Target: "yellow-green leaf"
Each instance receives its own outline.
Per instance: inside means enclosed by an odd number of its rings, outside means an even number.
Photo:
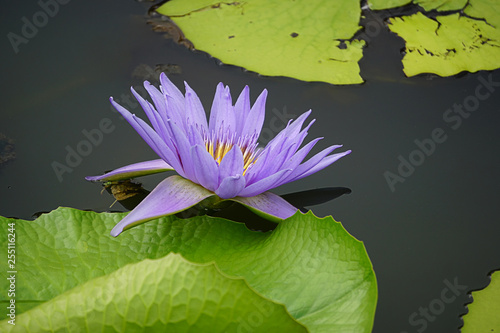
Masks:
[[[469,0],[468,4],[464,11],[468,15],[475,18],[483,18],[491,25],[500,30],[500,1],[496,0]]]
[[[468,305],[469,312],[463,316],[464,325],[461,331],[463,333],[500,332],[500,271],[496,271],[491,276],[491,281],[489,285],[482,290],[472,292],[473,299],[473,303]]]
[[[467,4],[467,0],[414,0],[414,2],[423,8],[427,11],[435,10],[442,11],[446,11],[459,10],[463,8]]]
[[[406,53],[403,59],[404,71],[409,77],[422,73],[435,73],[441,76],[450,76],[464,71],[475,72],[481,70],[492,70],[500,67],[500,30],[494,28],[483,21],[472,19],[455,14],[446,16],[438,16],[436,20],[426,17],[421,12],[414,15],[391,19],[389,28],[406,40]]]
[[[356,40],[348,41],[360,28],[359,23],[361,11],[359,1],[346,0],[342,1],[314,0],[305,1],[281,0],[251,0],[236,2],[225,2],[202,0],[187,1],[173,0],[166,3],[158,9],[159,13],[169,16],[182,30],[186,37],[193,43],[195,48],[205,51],[227,64],[237,65],[264,75],[277,76],[287,76],[306,81],[321,81],[337,84],[354,84],[364,82],[359,74],[358,62],[362,57],[363,41]]]
[[[449,11],[462,9],[467,3],[467,0],[414,0],[413,3],[417,4],[423,8],[427,11],[433,10],[442,11]],[[369,5],[372,10],[380,10],[398,7],[410,4],[413,0],[369,0]]]

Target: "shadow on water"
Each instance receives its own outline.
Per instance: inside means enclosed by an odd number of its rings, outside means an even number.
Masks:
[[[245,223],[250,230],[269,231],[275,228],[276,224],[269,221],[258,216],[239,203],[229,201],[220,203],[214,208],[207,200],[175,215],[181,218],[189,218],[194,216],[207,215],[225,218],[234,221]],[[308,211],[307,207],[322,204],[335,199],[345,194],[351,194],[351,189],[343,187],[328,187],[296,192],[281,195],[281,197],[304,213]],[[109,207],[112,208],[117,202],[126,209],[132,210],[151,192],[143,188],[141,183],[132,182],[130,179],[121,181],[107,182],[103,184],[103,190],[100,192],[106,191],[115,198],[115,202]],[[37,213],[37,217],[42,213]]]

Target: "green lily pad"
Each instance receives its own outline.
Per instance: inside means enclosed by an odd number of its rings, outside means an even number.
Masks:
[[[491,283],[484,289],[472,292],[473,302],[467,305],[469,312],[463,316],[464,324],[460,332],[464,333],[500,332],[500,271],[496,271],[491,276]]]
[[[187,39],[191,41],[195,48],[206,52],[227,64],[237,65],[264,75],[275,76],[287,76],[306,81],[321,81],[337,84],[353,84],[362,83],[358,62],[362,57],[363,41],[357,40],[349,41],[360,28],[359,23],[361,12],[359,1],[345,0],[334,1],[322,0],[298,1],[264,0],[250,0],[239,2],[225,2],[205,0],[184,1],[180,0],[171,0],[157,9],[159,13],[168,16],[180,27]]]
[[[190,263],[177,254],[170,254],[160,259],[143,261],[125,266],[110,274],[88,281],[17,317],[14,326],[4,322],[0,326],[3,332],[13,332],[22,329],[26,332],[76,332],[80,331],[103,332],[225,332],[263,331],[274,332],[281,330],[288,332],[308,332],[305,328],[294,320],[286,311],[284,306],[268,300],[255,293],[243,280],[227,277],[218,270],[214,264],[201,265]]]
[[[419,5],[427,11],[435,10],[440,11],[450,11],[463,9],[467,3],[467,0],[413,0],[413,3]],[[412,0],[368,0],[369,7],[373,10],[380,10],[394,8],[410,4],[412,3]]]
[[[368,5],[371,10],[382,10],[399,7],[407,5],[413,2],[411,1],[413,0],[368,0]]]
[[[464,11],[468,15],[475,18],[484,19],[491,25],[497,29],[500,29],[500,2],[496,0],[469,0],[468,4]]]
[[[191,262],[201,264],[214,263],[226,277],[243,278],[250,288],[269,301],[283,304],[292,318],[312,332],[350,331],[371,332],[377,296],[377,287],[374,273],[363,244],[349,235],[341,225],[330,217],[320,219],[311,214],[297,214],[279,224],[274,231],[265,233],[250,231],[242,224],[208,216],[202,216],[185,220],[174,217],[164,217],[133,228],[116,238],[110,236],[109,231],[125,214],[97,213],[65,208],[60,208],[50,213],[43,215],[35,221],[28,221],[0,218],[0,246],[7,249],[8,229],[5,224],[14,223],[16,236],[16,313],[19,317],[45,309],[60,306],[58,300],[77,295],[92,295],[96,281],[102,286],[117,278],[117,271],[128,264],[138,263],[145,259],[161,258],[172,252],[178,253]],[[102,325],[108,307],[95,307],[103,313],[87,318],[88,325]],[[140,274],[130,274],[131,293],[143,294],[136,288],[145,282]],[[8,290],[8,267],[0,267],[0,289]],[[143,302],[140,296],[123,300],[130,303]],[[183,281],[172,280],[172,288],[185,286]],[[156,315],[163,315],[166,308],[154,307]],[[4,292],[0,299],[5,305],[10,300]],[[5,319],[0,325],[8,325]]]
[[[423,73],[433,73],[443,76],[449,76],[457,74],[463,71],[475,72],[481,70],[492,70],[500,67],[500,31],[484,22],[455,14],[446,16],[439,16],[434,20],[425,16],[421,13],[399,18],[391,18],[389,28],[396,33],[406,41],[405,55],[403,59],[404,71],[407,76],[412,76]]]
[[[464,8],[468,1],[469,0],[414,0],[414,3],[419,5],[427,11],[435,10],[440,11],[450,11],[459,10]]]

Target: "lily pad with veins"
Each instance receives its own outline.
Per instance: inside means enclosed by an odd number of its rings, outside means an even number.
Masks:
[[[223,327],[217,312],[221,308],[234,310],[226,317],[246,326],[247,332],[259,330],[250,324],[276,320],[298,330],[304,325],[310,332],[371,332],[377,297],[377,286],[372,266],[362,243],[347,233],[341,224],[330,218],[317,218],[312,213],[304,214],[298,213],[281,223],[274,231],[265,233],[250,231],[243,224],[207,216],[181,219],[171,216],[155,220],[132,229],[117,238],[109,236],[109,231],[125,214],[98,213],[65,208],[60,208],[31,222],[0,217],[0,247],[8,248],[8,224],[15,224],[16,240],[16,327],[7,323],[8,318],[0,322],[0,331],[28,329],[39,320],[43,327],[58,327],[61,331],[71,331],[71,325],[87,325],[90,331],[113,331],[110,327],[127,328],[126,332],[189,331],[187,326],[176,326],[180,323],[193,323],[192,331],[228,332]],[[9,290],[6,260],[0,270],[0,289]],[[254,312],[254,302],[267,311]],[[10,301],[5,292],[0,299],[5,304]],[[185,259],[171,257],[170,252],[179,253]],[[244,301],[249,297],[256,302]],[[217,275],[214,266],[222,273]]]
[[[227,2],[201,0],[189,1],[171,0],[157,9],[160,14],[167,15],[179,26],[184,34],[193,44],[196,49],[204,51],[228,64],[237,65],[264,75],[275,76],[287,76],[306,81],[323,81],[335,84],[353,84],[362,83],[358,62],[362,57],[363,40],[350,40],[361,27],[359,23],[361,12],[359,1],[339,1],[317,0],[304,1],[254,0]]]

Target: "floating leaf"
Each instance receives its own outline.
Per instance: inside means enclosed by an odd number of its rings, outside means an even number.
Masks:
[[[406,41],[405,55],[403,59],[404,71],[407,76],[412,76],[422,73],[435,73],[441,76],[450,76],[464,71],[475,72],[481,70],[492,70],[500,67],[500,31],[482,21],[472,19],[458,15],[439,16],[434,20],[425,16],[421,12],[414,15],[391,19],[389,28],[396,33]]]
[[[237,65],[264,75],[277,76],[288,76],[306,81],[322,81],[337,84],[355,84],[364,82],[359,74],[358,62],[362,57],[363,41],[356,40],[348,41],[360,28],[359,23],[361,11],[359,1],[345,0],[341,1],[315,0],[306,1],[250,0],[239,2],[227,2],[200,0],[187,1],[171,0],[157,9],[159,13],[169,16],[181,29],[186,37],[193,43],[195,48],[207,52],[227,64]]]
[[[496,28],[500,30],[500,2],[497,0],[469,0],[468,4],[464,11],[468,15],[475,18],[484,19],[491,25]]]
[[[370,9],[373,10],[382,10],[387,9],[394,8],[407,5],[413,2],[411,1],[413,0],[368,0],[368,4]]]
[[[484,289],[472,292],[473,302],[467,305],[469,312],[463,316],[464,325],[460,332],[465,333],[500,332],[500,271],[496,271],[491,276],[491,283]]]
[[[414,0],[414,3],[419,5],[427,11],[435,10],[440,11],[448,11],[459,10],[465,7],[468,0]]]
[[[446,11],[459,10],[465,7],[467,0],[414,0],[413,3],[419,5],[427,11],[435,10],[440,11]],[[373,10],[380,10],[393,8],[403,6],[412,3],[412,0],[369,0],[369,7]]]
[[[242,224],[208,216],[202,216],[184,220],[171,216],[149,222],[127,231],[115,239],[109,235],[109,231],[125,214],[97,213],[65,208],[60,208],[50,213],[43,215],[34,222],[0,218],[0,223],[15,223],[16,235],[16,313],[19,317],[46,306],[53,300],[56,305],[56,296],[65,297],[88,281],[88,293],[92,290],[91,285],[100,277],[109,282],[113,273],[125,265],[147,259],[161,258],[172,252],[179,253],[189,261],[201,264],[214,262],[224,275],[231,277],[242,277],[251,288],[264,298],[284,305],[291,316],[311,332],[351,331],[371,333],[377,296],[376,281],[372,267],[362,243],[350,236],[341,225],[330,217],[320,219],[311,214],[297,214],[279,224],[274,231],[265,233],[250,231]],[[7,267],[0,267],[0,289],[8,290]],[[7,248],[7,228],[0,228],[0,247]],[[137,286],[142,284],[140,275],[134,275],[129,282]],[[92,317],[98,325],[102,325],[103,313]],[[156,307],[154,311],[163,313],[167,310]],[[8,302],[7,294],[3,294],[1,301]],[[142,302],[140,298],[134,297],[133,302]],[[182,288],[184,283],[175,279],[173,289],[176,280]],[[83,289],[77,289],[84,295]],[[0,324],[7,325],[5,320]]]

